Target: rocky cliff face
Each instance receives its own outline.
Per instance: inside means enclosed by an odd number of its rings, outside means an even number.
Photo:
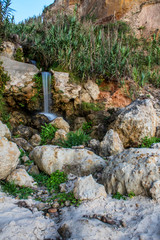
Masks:
[[[57,0],[47,8],[44,14],[46,19],[54,20],[55,17],[58,11],[65,11],[66,14],[74,12],[75,4],[77,7],[78,13],[80,17],[90,17],[96,19],[97,23],[101,24],[109,21],[113,19],[121,20],[121,19],[129,23],[132,27],[138,34],[142,33],[142,29],[145,35],[150,32],[154,32],[160,29],[160,0],[102,0]]]

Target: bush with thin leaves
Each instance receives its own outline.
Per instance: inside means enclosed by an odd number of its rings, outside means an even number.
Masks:
[[[87,143],[90,139],[89,135],[86,134],[80,129],[74,132],[70,132],[67,134],[67,138],[63,140],[59,140],[58,145],[62,146],[60,147],[68,148],[72,148],[72,146],[77,146],[82,145]]]

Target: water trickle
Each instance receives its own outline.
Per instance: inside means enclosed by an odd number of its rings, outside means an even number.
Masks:
[[[43,114],[47,117],[48,117],[49,120],[52,120],[56,118],[57,116],[55,114],[51,113],[51,73],[47,72],[42,72],[42,79],[43,87],[44,103],[44,112],[41,114]]]

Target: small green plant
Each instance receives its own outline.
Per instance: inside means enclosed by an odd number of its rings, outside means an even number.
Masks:
[[[83,130],[85,134],[90,134],[91,133],[91,129],[93,124],[91,120],[90,122],[84,122],[82,126],[82,130]]]
[[[57,128],[56,127],[51,125],[52,124],[45,124],[45,126],[42,126],[41,129],[41,134],[40,132],[41,140],[41,144],[47,144],[47,142],[48,142],[54,138],[55,134],[55,133],[57,130]]]
[[[51,174],[50,178],[48,178],[47,183],[46,185],[49,191],[50,191],[50,193],[53,188],[56,192],[57,191],[59,190],[59,186],[62,182],[63,183],[67,181],[67,175],[63,172],[61,172],[58,170],[56,171],[55,172]]]
[[[142,139],[142,143],[140,147],[143,148],[150,148],[153,143],[159,143],[160,142],[160,138],[154,137],[148,138],[150,137],[145,136],[147,137],[145,137]]]
[[[30,188],[26,187],[22,187],[16,186],[14,182],[10,182],[0,181],[1,187],[2,185],[2,189],[5,193],[6,192],[15,197],[18,197],[20,199],[27,199],[28,197],[28,196],[32,195],[33,192],[34,194],[34,190]]]
[[[34,178],[35,182],[38,182],[36,183],[40,186],[45,186],[46,188],[47,184],[48,180],[49,180],[50,176],[42,172],[38,173],[40,174],[32,174],[30,175]]]
[[[112,196],[112,198],[120,200],[121,199],[126,200],[126,197],[121,194],[118,192]]]
[[[134,192],[130,191],[132,192],[128,193],[128,197],[131,198],[133,198],[135,196]]]
[[[55,195],[55,196],[50,199],[50,202],[52,199],[52,201],[56,199],[57,199],[60,205],[62,206],[66,201],[70,201],[70,205],[74,205],[79,206],[81,202],[80,200],[75,198],[73,192],[68,192],[70,193],[59,193]]]
[[[14,58],[16,61],[23,62],[24,62],[24,58],[23,49],[22,48],[18,48],[16,51],[15,56],[14,54]]]
[[[67,138],[63,140],[59,140],[58,146],[59,144],[61,147],[68,148],[72,148],[72,146],[77,146],[82,145],[88,142],[90,139],[89,135],[86,134],[80,129],[74,132],[70,132],[67,134]]]
[[[94,103],[82,102],[81,107],[83,111],[87,112],[92,111],[96,112],[99,111],[104,110],[104,106],[102,104],[98,103]]]

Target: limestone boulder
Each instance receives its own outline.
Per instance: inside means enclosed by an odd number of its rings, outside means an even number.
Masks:
[[[9,182],[13,182],[17,185],[21,187],[23,186],[25,187],[29,187],[33,188],[38,186],[35,184],[38,184],[34,181],[33,177],[32,177],[27,173],[25,169],[18,168],[20,169],[16,169],[7,177],[7,181]]]
[[[18,165],[20,152],[16,144],[7,140],[5,137],[0,137],[0,179],[5,179],[17,166]]]
[[[106,134],[103,140],[100,144],[100,155],[105,157],[107,156],[114,155],[123,151],[124,149],[123,145],[121,141],[117,132],[116,132],[112,129],[110,129]]]
[[[103,172],[102,177],[102,181],[105,187],[107,193],[114,194],[118,192],[122,194],[128,194],[133,191],[135,195],[151,196],[153,198],[157,199],[160,193],[159,183],[160,179],[160,149],[153,149],[143,148],[137,149],[132,148],[123,151],[119,154],[109,157],[107,162],[107,166]]]
[[[11,133],[7,126],[0,121],[0,137],[7,137],[5,138],[10,139],[11,137]]]
[[[57,117],[57,118],[53,120],[50,124],[58,128],[58,129],[62,129],[66,132],[68,133],[70,128],[69,124],[61,117]]]
[[[112,129],[117,132],[125,148],[127,147],[136,146],[140,145],[141,143],[142,138],[147,137],[145,136],[151,137],[155,136],[157,124],[157,117],[155,109],[153,107],[152,103],[150,99],[146,99],[144,100],[137,100],[131,103],[130,105],[123,109],[117,117],[115,121],[109,126],[109,129]]]
[[[18,146],[24,150],[28,152],[31,152],[33,150],[33,146],[26,140],[22,138],[15,138],[14,141],[17,145]]]
[[[92,81],[91,80],[87,81],[84,85],[84,87],[92,99],[93,100],[97,100],[100,92],[99,89],[98,85]]]
[[[38,134],[34,134],[29,141],[30,144],[34,147],[39,146],[41,142],[41,136]]]
[[[79,92],[80,92],[82,87],[80,85],[69,83],[69,73],[59,72],[54,71],[53,73],[54,75],[54,87],[57,93],[59,93],[61,97],[61,101],[67,103],[72,99],[74,99],[79,96]]]
[[[5,92],[6,98],[10,99],[6,101],[9,103],[11,102],[11,107],[15,102],[15,106],[17,104],[20,106],[19,104],[23,104],[26,107],[30,106],[29,105],[32,100],[32,96],[33,98],[37,92],[36,87],[35,81],[33,79],[34,75],[38,73],[40,71],[34,65],[20,62],[11,59],[4,56],[0,56],[0,61],[4,62],[3,63],[4,70],[8,73],[10,77],[10,81],[7,81],[5,88]],[[35,110],[33,104],[33,108],[28,110]]]
[[[4,41],[6,42],[3,42],[2,46],[2,50],[1,55],[9,58],[14,59],[14,55],[17,48],[17,46],[13,43],[8,41]]]
[[[72,173],[78,176],[83,176],[91,174],[95,172],[101,171],[106,165],[106,163],[103,159],[92,152],[86,149],[69,149],[51,145],[47,145],[45,146],[39,146],[35,148],[34,149],[30,154],[30,158],[32,158],[41,171],[43,171],[48,174],[50,175],[51,174],[57,170],[63,171],[68,174],[68,173]]]
[[[107,195],[105,189],[103,185],[99,184],[93,179],[92,175],[88,175],[90,176],[83,177],[79,177],[75,183],[74,191],[74,195],[76,199],[85,200],[93,200],[100,197],[107,197]]]
[[[65,130],[61,129],[60,129],[58,130],[57,130],[55,134],[55,138],[52,140],[57,140],[62,139],[60,140],[66,139],[67,135],[67,132]]]

